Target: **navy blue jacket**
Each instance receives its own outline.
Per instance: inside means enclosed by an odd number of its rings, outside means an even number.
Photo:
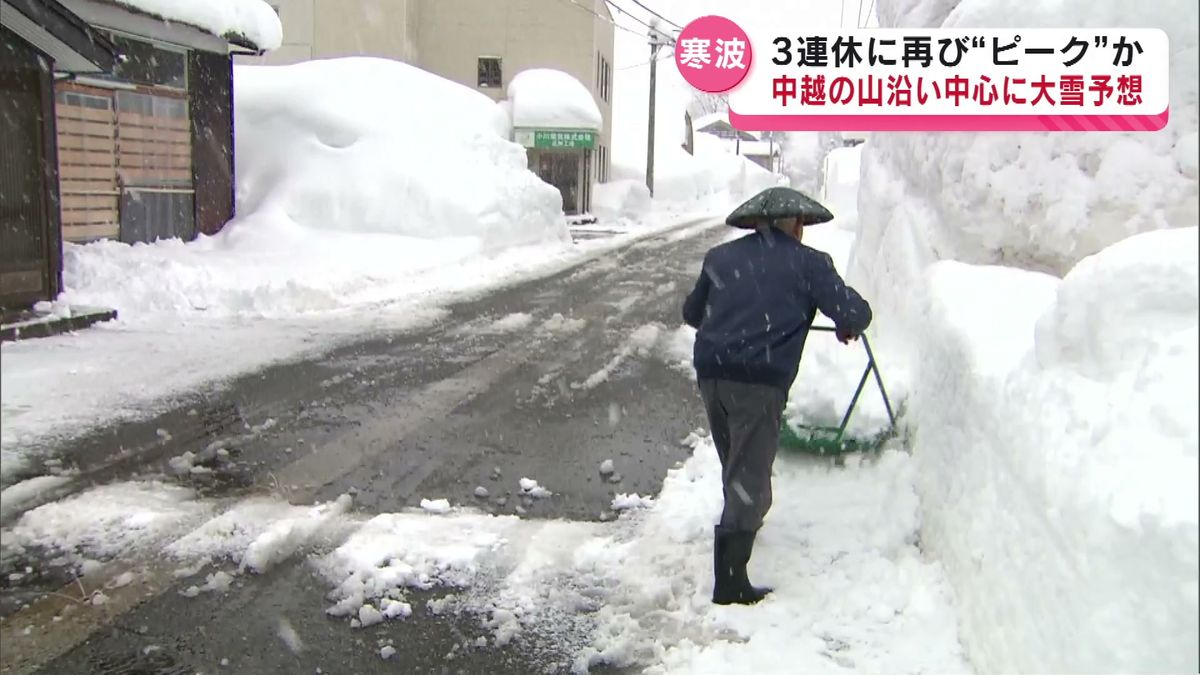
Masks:
[[[837,328],[857,335],[865,331],[873,317],[870,306],[855,290],[845,285],[828,254],[804,245],[782,232],[770,228],[712,248],[706,255],[698,281],[683,305],[683,320],[697,330],[694,348],[694,365],[699,379],[723,379],[776,386],[787,392],[796,376],[806,338],[818,310],[832,320]]]

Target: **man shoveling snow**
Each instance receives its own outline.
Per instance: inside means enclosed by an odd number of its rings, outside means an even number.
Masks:
[[[804,226],[832,220],[831,213],[803,194],[786,188],[772,188],[750,199],[731,214],[726,223],[755,231],[751,234],[711,249],[705,257],[701,274],[683,307],[683,320],[697,330],[693,359],[713,438],[722,466],[724,506],[719,524],[714,529],[714,604],[755,604],[772,589],[756,588],[749,582],[747,568],[756,535],[772,502],[771,472],[777,449],[783,410],[798,368],[805,341],[818,309],[835,322],[838,339],[848,344],[866,329],[873,317],[869,304],[840,278],[829,255],[801,244]]]

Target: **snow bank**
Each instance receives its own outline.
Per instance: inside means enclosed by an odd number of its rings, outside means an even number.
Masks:
[[[1198,363],[1197,229],[1140,234],[1079,263],[1062,281],[1036,273],[943,262],[930,269],[925,345],[913,391],[914,446],[924,510],[923,544],[943,560],[961,602],[963,639],[974,664],[984,672],[1192,672],[1198,668],[1197,529]]]
[[[691,208],[724,214],[745,199],[763,189],[788,182],[785,176],[769,172],[743,157],[736,156],[719,138],[703,133],[694,133],[694,155],[686,152],[681,145],[684,134],[684,115],[694,90],[684,83],[676,68],[658,68],[658,88],[656,102],[654,201],[666,203],[686,204]],[[614,70],[612,179],[645,182],[646,155],[648,132],[646,118],[649,96],[647,66]]]
[[[502,259],[528,247],[543,248],[523,256],[523,262],[569,244],[558,192],[527,170],[524,150],[509,141],[506,117],[487,96],[407,65],[381,59],[353,58],[318,61],[283,67],[236,67],[238,216],[217,235],[186,243],[175,240],[132,246],[110,241],[65,248],[65,298],[73,303],[116,307],[125,319],[161,313],[276,317],[389,300],[429,288],[429,272]]]
[[[565,239],[558,194],[527,170],[524,149],[508,141],[509,127],[503,111],[485,95],[403,63],[369,57],[314,61],[281,67],[239,66],[236,70],[239,214],[244,220],[268,213],[308,229],[399,234],[428,239],[479,236],[488,248]]]
[[[1171,122],[1162,133],[1133,134],[873,134],[862,156],[859,235],[849,274],[877,310],[871,337],[887,378],[889,364],[912,363],[909,415],[923,506],[922,543],[943,559],[962,604],[962,637],[975,666],[986,672],[1196,671],[1197,661],[1196,389],[1197,55],[1197,5],[1177,0],[1144,7],[1114,2],[1015,5],[984,0],[880,0],[877,11],[883,26],[1143,26],[1163,28],[1171,40]]]
[[[863,144],[852,147],[835,148],[828,153],[823,164],[823,176],[819,200],[833,213],[837,220],[836,225],[846,230],[858,231],[858,200]]]
[[[507,88],[513,126],[521,127],[602,130],[603,120],[600,110],[588,89],[574,77],[559,70],[539,68],[522,71],[513,77]]]
[[[649,212],[652,205],[650,193],[644,182],[630,179],[593,184],[592,213],[602,220],[634,220]]]
[[[1198,105],[1198,39],[1195,27],[1200,18],[1200,8],[1189,0],[1168,0],[1145,6],[1113,1],[1066,0],[1062,2],[1017,4],[990,0],[880,0],[877,11],[883,26],[1156,27],[1167,31],[1171,45],[1170,124],[1158,133],[873,134],[863,158],[862,238],[853,270],[881,294],[895,299],[920,279],[922,269],[935,259],[953,259],[976,264],[1007,264],[1061,275],[1081,259],[1139,231],[1194,226],[1198,219],[1197,147]]]
[[[601,537],[576,549],[580,577],[592,573],[617,576],[608,582],[613,590],[597,614],[599,625],[593,645],[578,657],[576,673],[585,666],[606,663],[622,668],[637,665],[645,673],[822,673],[969,672],[957,641],[951,594],[937,564],[924,561],[915,545],[918,505],[912,486],[913,466],[905,454],[888,452],[876,463],[833,469],[784,454],[775,462],[775,503],[756,544],[750,575],[758,583],[775,587],[775,592],[754,609],[712,606],[712,529],[721,508],[720,465],[711,441],[704,440],[681,468],[671,470],[653,507],[626,516],[636,528],[636,537]],[[786,645],[786,659],[780,659],[780,645]]]
[[[24,513],[12,527],[3,532],[5,552],[38,549],[49,555],[54,564],[69,565],[86,572],[91,564],[120,556],[126,557],[147,549],[178,527],[203,514],[209,507],[193,500],[195,494],[186,488],[155,482],[132,482],[101,486],[59,501],[48,503]]]
[[[282,41],[282,27],[278,16],[269,4],[260,0],[206,0],[200,3],[193,0],[115,0],[120,5],[167,20],[191,25],[215,35],[229,39],[243,38],[259,49],[267,51],[277,49]]]

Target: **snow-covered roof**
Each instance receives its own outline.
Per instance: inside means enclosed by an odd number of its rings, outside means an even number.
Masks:
[[[720,122],[729,123],[729,117],[728,112],[714,112],[698,117],[693,120],[693,128],[698,131],[711,125]]]
[[[759,138],[759,135],[755,132],[737,129],[729,122],[729,117],[728,112],[715,112],[700,117],[700,118],[693,120],[693,129],[697,132],[702,132],[707,128],[715,124],[722,124],[727,127],[734,130],[741,135],[749,135],[755,138]]]
[[[741,141],[738,147],[741,155],[754,156],[767,156],[773,152],[778,153],[779,149],[777,145],[773,147],[771,143],[767,141]]]
[[[512,122],[514,127],[522,127],[601,130],[603,126],[603,117],[592,95],[582,83],[567,73],[551,69],[533,69],[519,72],[508,85],[508,98],[511,103]]]
[[[109,0],[134,11],[170,21],[187,24],[240,45],[265,51],[277,49],[282,41],[282,27],[278,15],[264,0]]]

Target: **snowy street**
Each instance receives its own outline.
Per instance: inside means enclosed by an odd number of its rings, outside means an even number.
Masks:
[[[0,25],[0,675],[369,675],[400,672],[442,675],[935,675],[1200,673],[1200,76],[1200,3],[1010,2],[999,0],[871,0],[857,3],[675,0],[3,0]]]
[[[129,662],[208,671],[227,659],[244,672],[262,672],[279,663],[295,664],[297,672],[387,672],[372,641],[389,639],[410,669],[431,673],[452,653],[463,672],[551,672],[594,660],[594,671],[659,663],[687,672],[706,662],[716,672],[740,639],[737,626],[721,626],[739,610],[706,610],[710,514],[719,504],[713,448],[691,433],[705,424],[687,361],[691,337],[671,321],[703,250],[731,234],[724,228],[686,226],[639,242],[543,281],[516,286],[454,307],[435,327],[405,333],[367,336],[319,358],[278,365],[235,381],[154,418],[100,430],[54,451],[77,462],[79,473],[50,494],[61,500],[35,510],[5,534],[5,672],[40,662],[42,672],[75,672]],[[788,463],[780,480],[781,513],[827,511],[836,516],[774,523],[766,530],[762,569],[788,586],[807,615],[781,600],[785,634],[808,635],[814,668],[886,670],[888,659],[913,659],[965,672],[938,567],[922,563],[914,541],[916,505],[901,454],[884,458],[885,469],[825,478],[822,464]],[[377,546],[414,528],[433,538],[404,559],[444,587],[394,581],[413,615],[380,632],[357,630],[327,617],[330,566],[346,551],[348,570],[380,572],[355,546]],[[79,609],[71,569],[90,566],[88,592],[103,590],[104,605]],[[941,635],[942,648],[904,646],[914,630]],[[612,522],[625,508],[649,505],[659,498],[653,517]],[[293,651],[278,634],[285,620],[306,648]],[[356,618],[368,595],[338,597]],[[696,455],[662,492],[668,469],[688,459],[698,442]],[[21,609],[34,590],[60,592]],[[779,631],[768,603],[762,631]],[[439,517],[467,523],[438,533]],[[231,587],[221,585],[222,573],[239,573]],[[461,604],[436,614],[450,595]],[[331,504],[325,511],[296,506],[316,502]],[[109,569],[87,559],[120,560]],[[66,494],[94,483],[108,487]],[[63,521],[64,513],[97,515]],[[867,527],[860,540],[845,533]]]

